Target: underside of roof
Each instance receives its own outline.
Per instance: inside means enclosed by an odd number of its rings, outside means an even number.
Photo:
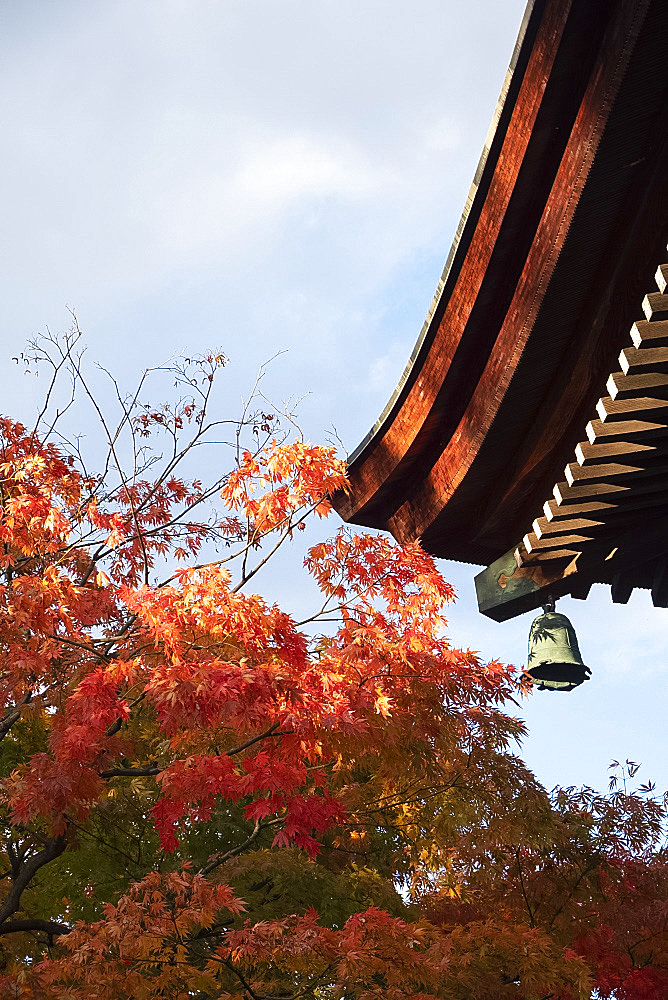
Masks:
[[[668,76],[665,69],[668,38],[668,4],[663,0],[537,0],[528,7],[495,119],[439,289],[405,374],[380,420],[349,459],[351,494],[333,498],[338,511],[347,521],[389,530],[400,542],[420,538],[425,548],[440,557],[488,565],[514,549],[529,533],[584,438],[600,397],[611,397],[606,384],[622,349],[635,347],[628,337],[634,321],[643,320],[642,301],[653,288],[657,265],[664,263],[668,221]],[[526,547],[517,560],[533,561]],[[663,320],[655,308],[652,321]]]

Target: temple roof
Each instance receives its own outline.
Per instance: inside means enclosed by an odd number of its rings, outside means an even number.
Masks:
[[[535,0],[527,9],[495,116],[442,279],[408,366],[382,416],[349,459],[351,494],[334,498],[337,510],[347,521],[389,530],[400,542],[420,538],[427,551],[451,559],[487,565],[516,548],[531,530],[585,435],[622,350],[634,346],[629,337],[634,321],[643,320],[642,303],[665,256],[668,227],[668,3],[658,0]]]

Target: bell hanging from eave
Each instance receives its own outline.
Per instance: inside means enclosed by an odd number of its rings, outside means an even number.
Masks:
[[[589,679],[591,672],[582,660],[575,631],[569,619],[554,610],[554,602],[550,601],[545,606],[542,614],[535,618],[531,626],[529,637],[528,659],[526,672],[538,689],[569,691]]]

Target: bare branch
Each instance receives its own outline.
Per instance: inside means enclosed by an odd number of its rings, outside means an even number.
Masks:
[[[72,318],[72,328],[65,336],[65,350],[63,351],[57,339],[51,335],[46,338],[57,350],[60,355],[60,360],[56,362],[47,351],[37,357],[36,360],[48,361],[53,369],[51,380],[44,397],[44,402],[35,422],[31,435],[32,440],[35,436],[41,423],[49,408],[52,394],[62,369],[69,365],[72,387],[71,398],[63,410],[57,412],[43,439],[48,439],[58,420],[70,407],[74,401],[76,389],[76,377],[77,367],[73,360],[72,348],[82,336],[75,313],[70,308],[69,312]],[[32,345],[37,348],[38,341],[33,341]]]
[[[236,847],[231,849],[226,852],[214,856],[210,862],[199,870],[198,875],[208,875],[227,860],[240,854],[254,842],[262,831],[283,822],[282,818],[277,818],[261,823],[259,819],[255,821],[254,827],[252,832],[246,840]]]
[[[113,458],[116,470],[123,486],[127,483],[128,479],[122,469],[115,445],[124,422],[125,416],[117,428],[116,433],[112,436],[111,432],[100,406],[84,378],[80,375],[80,381],[90,401],[97,413],[106,435],[110,453]],[[144,570],[145,584],[149,584],[149,562],[141,529],[131,494],[126,488],[126,495],[142,550],[144,562]]]

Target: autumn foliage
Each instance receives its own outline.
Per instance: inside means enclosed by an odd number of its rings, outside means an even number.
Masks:
[[[288,611],[295,568],[283,555],[309,519],[327,517],[331,492],[346,488],[345,467],[332,450],[286,436],[274,414],[248,408],[227,424],[210,417],[223,355],[172,363],[158,373],[176,383],[176,402],[155,409],[144,402],[145,380],[131,397],[115,392],[118,419],[109,423],[70,340],[43,342],[37,359],[53,376],[44,409],[34,429],[5,418],[0,421],[0,677],[3,871],[0,886],[1,997],[55,1000],[179,998],[253,1000],[584,999],[595,985],[601,997],[640,1000],[668,996],[668,869],[662,845],[664,806],[649,787],[644,792],[559,789],[548,795],[516,754],[523,725],[506,709],[523,690],[512,670],[449,646],[442,609],[454,595],[419,545],[399,547],[386,538],[337,530],[331,540],[310,545],[304,562],[317,596],[313,613],[300,623]],[[93,463],[58,413],[58,379],[65,373],[101,423]],[[285,576],[283,608],[254,592],[256,577],[271,559]]]

